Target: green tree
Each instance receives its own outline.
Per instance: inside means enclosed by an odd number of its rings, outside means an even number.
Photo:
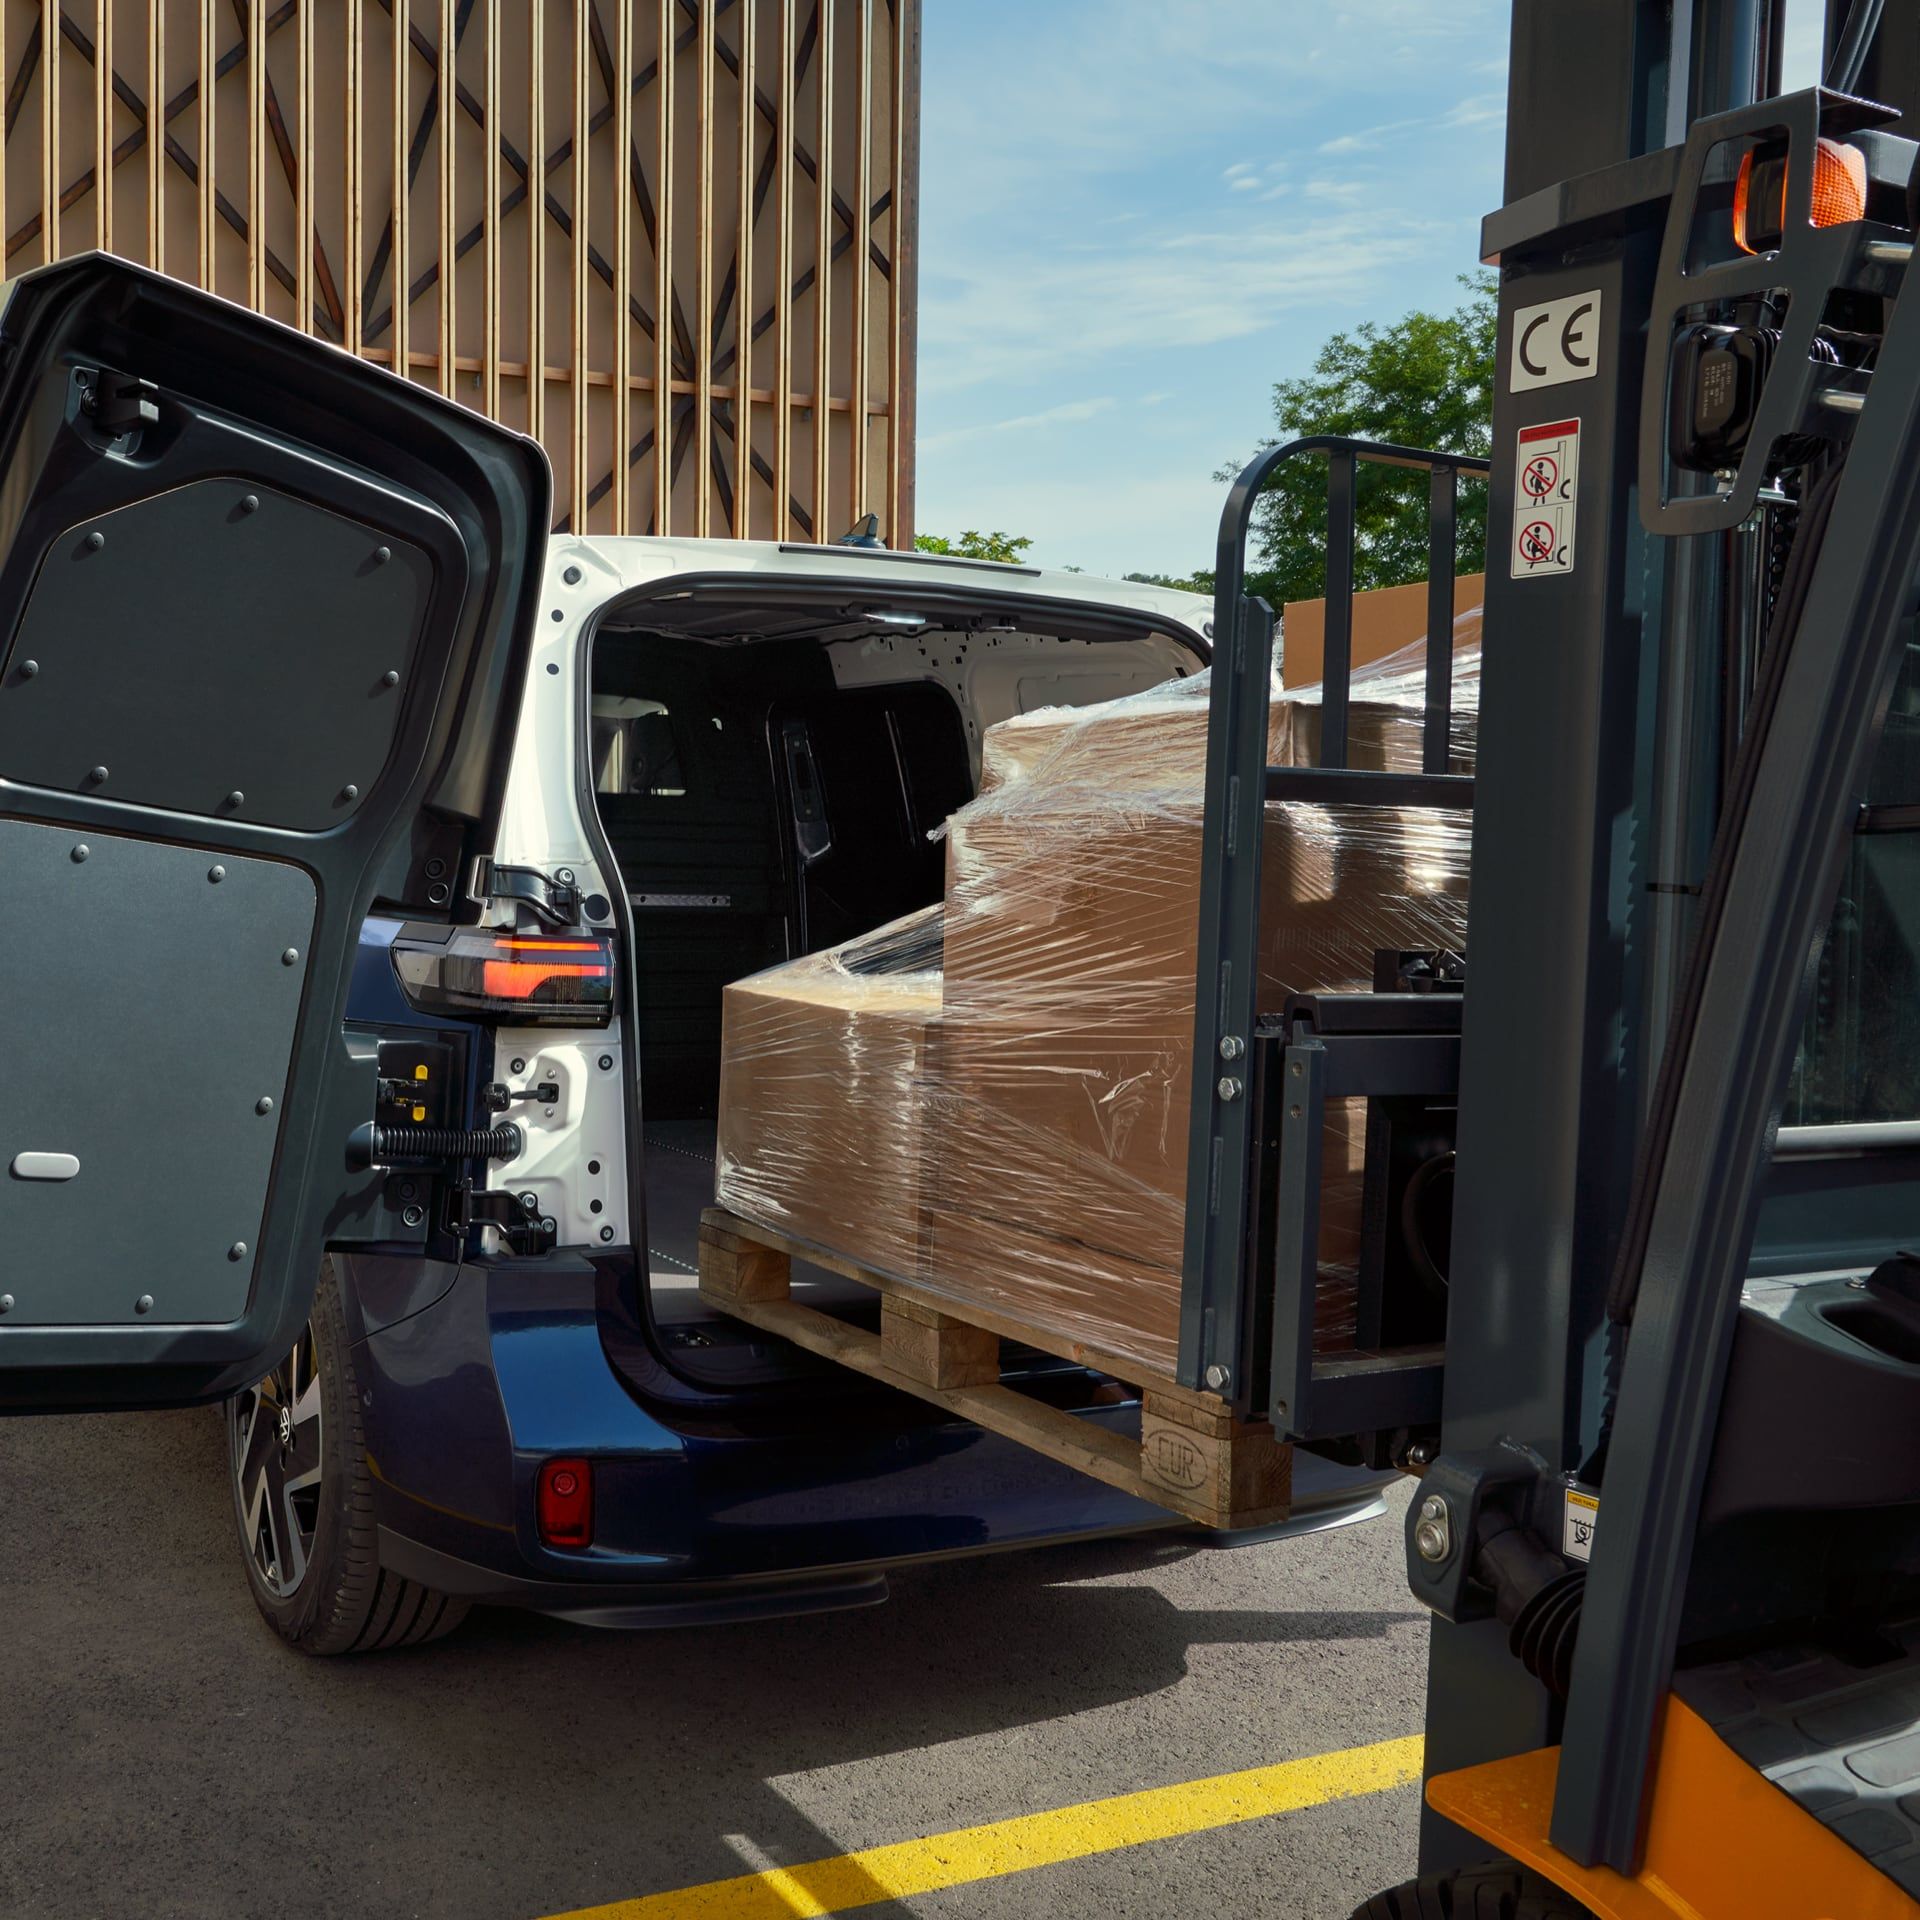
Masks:
[[[1490,452],[1497,281],[1489,272],[1461,276],[1467,298],[1451,313],[1410,312],[1391,326],[1370,322],[1327,340],[1306,375],[1276,383],[1273,392],[1277,441],[1325,433],[1483,457]],[[1273,604],[1320,595],[1325,584],[1326,461],[1303,455],[1283,466],[1256,509],[1248,584]],[[1427,474],[1361,462],[1356,481],[1354,584],[1363,590],[1427,577]],[[1457,571],[1477,572],[1486,564],[1485,487],[1469,479],[1459,489]],[[1231,481],[1238,465],[1222,468],[1215,478]]]
[[[1002,531],[986,532],[967,530],[953,538],[925,533],[917,535],[914,542],[915,549],[932,554],[1012,564],[1018,564],[1033,542],[1030,538],[1011,535]]]

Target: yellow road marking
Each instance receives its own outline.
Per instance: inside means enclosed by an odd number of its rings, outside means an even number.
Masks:
[[[810,1920],[963,1884],[1395,1788],[1419,1779],[1423,1758],[1423,1736],[1412,1735],[1349,1749],[1117,1796],[796,1865],[549,1916],[549,1920]]]

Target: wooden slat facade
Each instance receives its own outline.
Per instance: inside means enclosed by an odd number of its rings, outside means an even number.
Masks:
[[[912,542],[919,0],[0,0],[0,195],[7,273],[99,246],[216,290],[425,383],[544,441],[556,474],[556,525],[588,531],[834,539],[871,511],[891,544]]]

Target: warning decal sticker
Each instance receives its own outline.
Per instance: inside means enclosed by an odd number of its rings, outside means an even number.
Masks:
[[[1520,429],[1517,441],[1511,575],[1515,579],[1570,573],[1574,570],[1580,422],[1574,419]]]
[[[1564,1495],[1563,1555],[1585,1562],[1590,1560],[1594,1533],[1599,1507],[1598,1498],[1584,1491],[1568,1488]]]

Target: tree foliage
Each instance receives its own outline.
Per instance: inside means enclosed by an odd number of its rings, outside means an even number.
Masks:
[[[1277,383],[1273,391],[1276,440],[1328,434],[1483,456],[1490,451],[1497,285],[1491,273],[1461,276],[1467,298],[1451,313],[1410,312],[1390,326],[1369,322],[1325,342],[1307,375]],[[1248,585],[1274,604],[1321,595],[1325,585],[1326,461],[1303,455],[1283,465],[1257,507]],[[1356,482],[1354,585],[1363,589],[1425,579],[1427,568],[1428,477],[1425,473],[1361,462]],[[1485,566],[1485,487],[1470,479],[1459,487],[1457,571],[1478,572]],[[1240,469],[1230,465],[1215,477],[1230,481]]]
[[[938,555],[1016,564],[1033,544],[1032,538],[1011,535],[1003,531],[983,532],[976,530],[967,530],[952,538],[924,533],[917,535],[914,542],[916,550]]]

